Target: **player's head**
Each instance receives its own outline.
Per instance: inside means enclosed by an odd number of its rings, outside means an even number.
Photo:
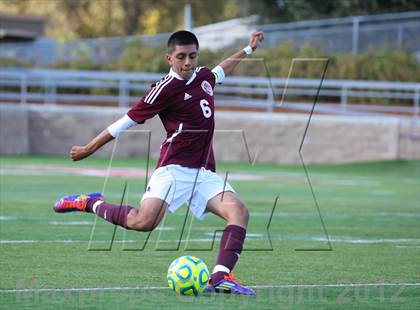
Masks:
[[[199,49],[199,43],[197,37],[191,32],[185,30],[181,30],[173,33],[168,40],[167,47],[168,45],[168,53],[172,53],[177,45],[183,46],[188,45],[195,45],[197,50]]]
[[[176,32],[172,34],[168,40],[168,51],[166,55],[166,59],[171,66],[174,71],[184,79],[189,79],[193,74],[197,66],[198,62],[198,55],[199,43],[196,36],[192,33],[188,31],[182,30]]]

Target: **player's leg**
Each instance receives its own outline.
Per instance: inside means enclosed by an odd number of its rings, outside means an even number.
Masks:
[[[219,253],[214,271],[213,271],[210,283],[216,283],[222,279],[232,271],[241,254],[246,234],[246,230],[249,218],[249,213],[245,206],[233,192],[223,192],[209,200],[207,207],[207,211],[212,213],[226,220],[227,224],[223,232],[220,244]]]
[[[209,289],[206,291],[226,291],[234,293],[254,295],[256,293],[253,290],[243,286],[236,281],[232,275],[232,271],[238,260],[241,254],[246,235],[246,230],[249,219],[249,212],[245,206],[240,200],[235,193],[229,191],[218,194],[208,201],[206,210],[226,220],[227,224],[223,232],[220,244],[219,252],[215,267],[211,276]]]
[[[113,224],[118,225],[127,229],[141,231],[152,231],[159,225],[167,209],[167,203],[159,198],[149,198],[142,200],[141,207],[136,208],[126,205],[117,205],[97,200],[99,201],[93,203],[91,209],[93,213]]]
[[[249,211],[235,193],[230,191],[226,191],[217,195],[208,201],[207,205],[206,210],[220,217],[226,221],[228,225],[234,225],[239,226],[246,229],[248,224],[249,218]]]
[[[72,195],[64,197],[55,203],[54,208],[55,212],[62,212],[81,211],[93,213],[107,221],[125,228],[141,231],[151,231],[160,223],[168,207],[169,198],[173,197],[174,189],[174,180],[170,172],[165,167],[161,167],[154,172],[148,184],[146,193],[143,196],[140,208],[135,208],[131,206],[112,204],[104,201],[104,197],[99,193],[95,193],[84,195]]]
[[[140,208],[136,209],[132,209],[127,215],[126,225],[128,229],[131,229],[139,231],[151,231],[155,229],[159,224],[163,218],[168,207],[168,204],[164,201],[158,198],[147,198],[142,201]]]
[[[143,199],[140,208],[136,208],[126,205],[118,205],[105,202],[103,196],[99,193],[90,193],[92,194],[80,195],[73,195],[67,196],[57,201],[54,207],[54,211],[62,213],[62,212],[79,211],[93,213],[111,223],[129,229],[141,231],[150,231],[157,227],[164,215],[168,206],[166,202],[158,198],[151,198]]]

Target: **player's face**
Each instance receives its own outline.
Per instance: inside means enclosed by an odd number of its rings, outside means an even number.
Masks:
[[[174,71],[180,76],[184,79],[189,79],[193,74],[197,66],[198,60],[198,51],[196,45],[192,44],[193,45],[176,45],[171,53],[166,54],[166,58]]]

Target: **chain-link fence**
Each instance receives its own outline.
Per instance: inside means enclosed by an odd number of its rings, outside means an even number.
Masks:
[[[416,53],[420,53],[420,11],[411,12],[370,16],[357,16],[345,18],[328,19],[278,24],[263,25],[258,28],[265,32],[266,41],[269,45],[274,46],[288,41],[297,46],[309,43],[317,47],[326,52],[349,52],[356,54],[368,50],[383,48],[405,50]]]
[[[404,50],[416,53],[420,56],[420,11],[370,16],[362,16],[297,22],[254,26],[248,24],[256,19],[254,17],[238,19],[196,28],[195,31],[201,39],[205,38],[206,46],[213,46],[225,47],[242,37],[246,41],[252,28],[265,31],[266,44],[273,46],[286,42],[290,42],[296,46],[310,43],[326,52],[351,52],[355,54],[371,49],[386,48]],[[54,40],[43,38],[33,42],[17,43],[4,43],[0,45],[0,58],[9,58],[24,62],[28,62],[32,65],[45,65],[60,62],[67,62],[81,59],[103,64],[118,59],[123,52],[126,45],[136,41],[147,46],[164,46],[170,33],[162,33],[155,35],[146,35],[123,37],[100,38],[67,42],[58,42]],[[220,46],[220,42],[227,43]]]

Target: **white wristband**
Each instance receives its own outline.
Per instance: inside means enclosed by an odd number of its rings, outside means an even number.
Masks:
[[[249,46],[247,46],[242,50],[246,53],[244,54],[251,55],[253,51],[252,47],[248,45]]]

